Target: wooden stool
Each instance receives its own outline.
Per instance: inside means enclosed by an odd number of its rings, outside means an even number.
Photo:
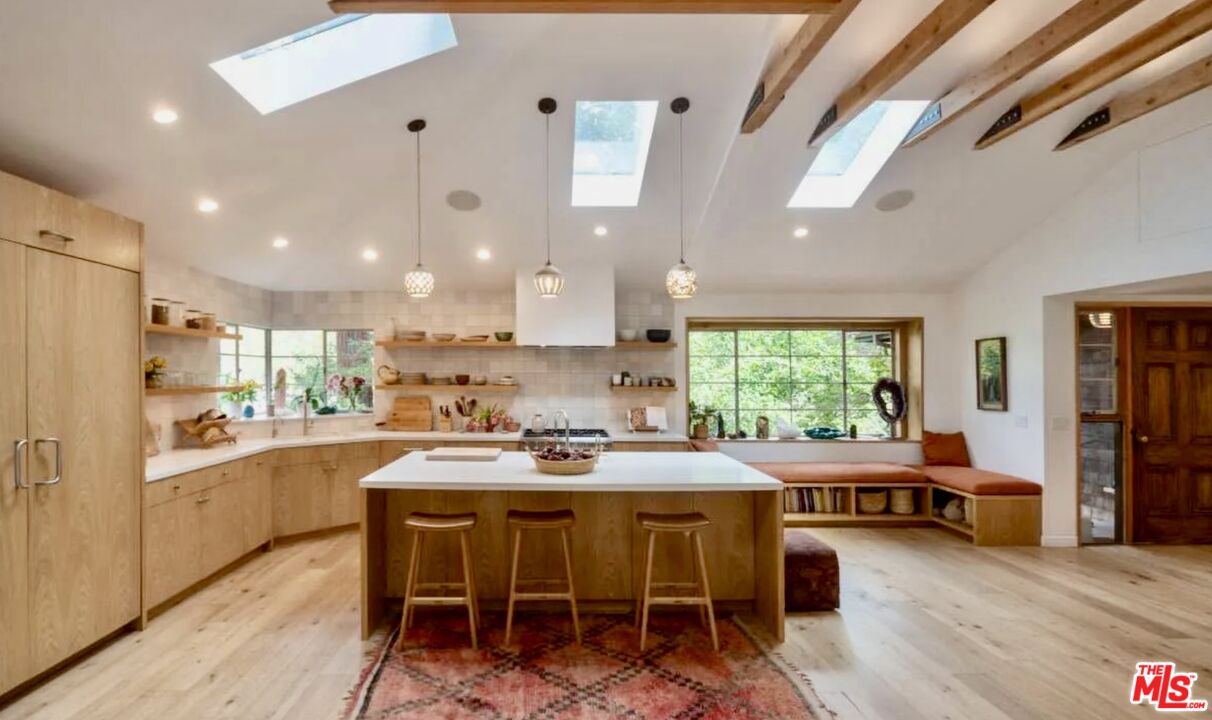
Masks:
[[[644,582],[641,599],[636,608],[636,623],[640,625],[641,635],[640,648],[641,652],[645,649],[649,610],[652,605],[674,605],[678,606],[695,605],[699,607],[701,623],[705,612],[709,625],[714,649],[719,652],[719,644],[703,548],[699,531],[711,524],[709,519],[701,513],[664,514],[640,512],[636,514],[636,520],[647,533],[647,543]],[[652,583],[653,558],[657,533],[674,533],[682,533],[690,543],[698,573],[698,581]],[[668,595],[653,597],[652,590],[679,589],[695,589],[698,594],[689,596]]]
[[[414,512],[405,517],[404,527],[415,532],[410,555],[402,622],[397,647],[402,650],[406,629],[413,624],[415,606],[442,606],[465,605],[468,611],[472,648],[477,649],[477,627],[480,621],[474,578],[474,569],[469,543],[470,532],[477,524],[477,514],[471,513],[449,515]],[[463,583],[420,583],[420,565],[425,533],[454,532],[459,533],[462,561]],[[417,592],[424,590],[460,590],[463,595],[453,597],[444,595],[418,596]]]
[[[505,641],[506,646],[510,642],[515,601],[536,601],[567,600],[570,604],[576,642],[580,644],[581,638],[574,586],[569,536],[569,529],[575,525],[575,514],[570,510],[544,511],[526,511],[508,510],[507,521],[513,533],[513,543]],[[567,590],[560,592],[518,592],[518,567],[521,550],[522,534],[524,530],[558,530],[561,537],[566,574],[566,578],[542,579],[532,578],[522,579],[523,583],[545,585],[566,582]]]

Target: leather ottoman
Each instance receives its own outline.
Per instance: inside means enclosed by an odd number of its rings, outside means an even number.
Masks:
[[[834,610],[839,607],[840,573],[836,551],[805,530],[789,529],[784,531],[785,593],[785,608],[787,612],[818,611]]]

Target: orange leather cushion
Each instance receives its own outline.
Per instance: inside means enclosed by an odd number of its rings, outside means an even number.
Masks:
[[[924,431],[921,445],[925,466],[947,466],[970,467],[971,463],[966,446],[965,439],[962,432],[950,433],[936,433]]]
[[[786,483],[868,483],[877,484],[900,483],[921,483],[926,482],[925,474],[915,468],[891,463],[835,463],[787,462],[785,463],[750,463],[754,468]]]
[[[1040,495],[1043,489],[1039,484],[1023,479],[999,473],[967,467],[941,466],[926,466],[921,468],[926,477],[932,482],[944,487],[950,488],[978,496],[987,495]]]

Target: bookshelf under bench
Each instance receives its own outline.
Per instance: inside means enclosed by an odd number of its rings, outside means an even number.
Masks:
[[[900,483],[880,484],[867,483],[787,483],[784,492],[784,526],[789,527],[803,527],[926,526],[935,524],[929,513],[930,501],[930,485],[926,483]],[[883,512],[863,512],[861,494],[884,492],[887,499]],[[892,490],[912,490],[912,512],[893,512]]]

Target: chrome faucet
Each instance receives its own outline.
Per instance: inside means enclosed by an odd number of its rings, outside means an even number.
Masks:
[[[570,419],[566,411],[559,409],[553,415],[553,432],[558,442],[558,436],[561,417],[563,420],[565,435],[565,449],[572,451]]]

